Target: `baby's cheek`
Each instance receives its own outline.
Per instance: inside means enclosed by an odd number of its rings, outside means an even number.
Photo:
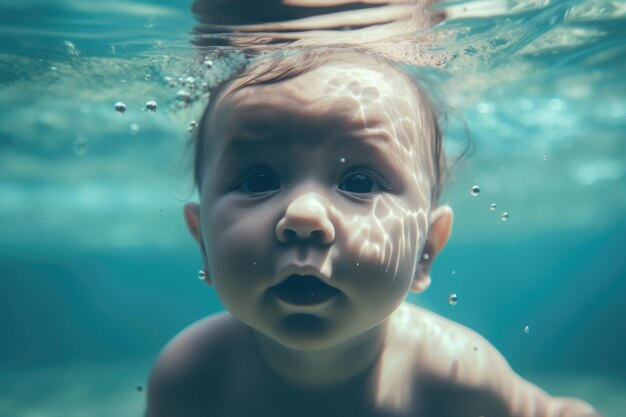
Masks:
[[[407,272],[412,272],[415,257],[421,241],[423,232],[420,228],[420,216],[425,218],[425,213],[421,216],[419,211],[414,211],[401,206],[390,195],[383,195],[375,200],[370,211],[367,215],[354,218],[349,229],[354,231],[349,240],[349,244],[353,252],[357,254],[357,262],[374,266],[382,273],[391,278],[399,276],[406,279]]]
[[[270,222],[264,220],[261,215],[256,216],[240,213],[236,210],[231,210],[222,214],[218,212],[212,222],[211,243],[209,251],[210,268],[214,273],[216,279],[227,279],[233,282],[245,285],[255,281],[259,274],[263,273],[268,266],[264,264],[267,259],[267,246],[271,240],[266,237],[272,235],[269,226]]]

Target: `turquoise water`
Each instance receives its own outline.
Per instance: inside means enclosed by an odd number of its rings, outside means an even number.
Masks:
[[[226,71],[228,63],[217,58],[209,70],[190,42],[195,21],[188,2],[98,2],[25,0],[17,4],[0,1],[0,359],[0,416],[141,416],[148,370],[159,350],[173,335],[194,320],[222,309],[214,293],[196,279],[201,257],[182,220],[182,205],[193,193],[184,153],[190,122],[196,120],[204,102],[202,97],[186,106],[179,91],[189,87],[186,77],[211,81]],[[434,66],[418,71],[434,83],[452,108],[447,149],[454,156],[462,145],[462,120],[467,122],[475,150],[456,166],[442,199],[456,210],[452,239],[435,266],[431,289],[409,300],[476,329],[498,347],[518,372],[555,394],[580,396],[608,416],[620,416],[626,407],[625,325],[626,267],[626,185],[626,81],[626,4],[616,1],[492,1],[444,3],[451,17],[415,38],[421,54]],[[144,110],[149,99],[159,103],[156,113]],[[118,100],[127,104],[124,115],[114,111]],[[457,305],[447,303],[451,292],[459,295]],[[477,197],[469,192],[475,184],[481,188]]]

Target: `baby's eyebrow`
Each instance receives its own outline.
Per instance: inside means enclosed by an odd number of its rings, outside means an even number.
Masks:
[[[343,141],[342,145],[348,148],[352,147],[360,149],[371,155],[386,161],[390,164],[396,166],[402,166],[402,158],[398,155],[397,146],[397,140],[388,130],[381,128],[369,128],[365,129],[358,129],[349,133],[339,134],[335,137],[327,140]],[[228,138],[227,143],[222,153],[218,162],[218,167],[228,163],[229,158],[240,155],[248,155],[253,156],[262,147],[282,147],[286,146],[285,139],[280,137],[269,131],[250,131],[246,130],[236,132],[232,137]]]
[[[222,153],[218,162],[218,167],[233,154],[238,154],[245,153],[253,148],[261,146],[270,146],[279,140],[269,132],[247,132],[243,133],[239,132],[227,141],[227,145]]]

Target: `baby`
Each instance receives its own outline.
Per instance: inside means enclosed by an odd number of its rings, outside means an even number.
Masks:
[[[402,302],[409,291],[418,292],[428,289],[432,264],[450,236],[453,215],[450,206],[436,206],[446,170],[437,115],[425,95],[408,74],[388,60],[350,50],[319,48],[259,61],[215,91],[198,128],[195,149],[195,178],[200,198],[199,204],[186,204],[184,213],[189,229],[201,248],[206,277],[229,312],[207,318],[188,327],[166,346],[153,368],[148,391],[147,416],[293,417],[320,416],[364,417],[427,416],[431,417],[600,416],[590,405],[576,399],[554,398],[514,373],[496,349],[475,332],[419,307]]]

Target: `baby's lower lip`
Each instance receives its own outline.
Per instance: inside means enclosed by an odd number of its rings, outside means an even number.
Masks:
[[[309,275],[290,275],[286,280],[270,289],[278,298],[287,303],[295,305],[312,305],[319,304],[330,299],[339,293],[339,290],[328,285],[323,282],[317,277]]]

